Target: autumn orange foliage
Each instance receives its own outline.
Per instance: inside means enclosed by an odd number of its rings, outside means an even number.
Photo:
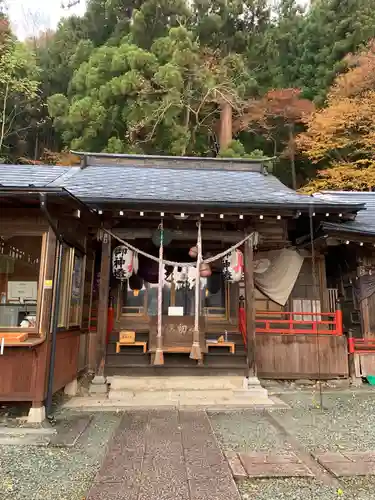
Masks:
[[[276,119],[282,119],[285,124],[292,124],[307,120],[315,108],[311,101],[301,97],[301,89],[293,88],[286,88],[284,89],[276,89],[268,91],[262,98],[249,100],[245,105],[242,116],[235,120],[233,126],[233,130],[234,134],[247,129],[253,124],[257,125],[266,130],[275,126],[272,122]]]
[[[327,107],[312,114],[307,126],[307,131],[297,138],[297,148],[320,168],[317,178],[304,187],[302,191],[309,192],[325,189],[358,190],[367,190],[375,187],[375,42],[371,41],[366,50],[356,55],[351,55],[346,58],[349,69],[346,73],[337,78],[328,95]]]
[[[26,158],[20,158],[20,162],[25,164],[36,165],[41,165],[45,164],[49,165],[70,166],[80,165],[80,158],[67,151],[58,153],[48,150],[44,150],[43,154],[40,160],[33,160]]]

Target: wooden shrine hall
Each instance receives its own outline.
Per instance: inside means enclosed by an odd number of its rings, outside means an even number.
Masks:
[[[3,207],[0,231],[0,337],[5,338],[5,350],[0,362],[12,376],[0,388],[0,399],[29,400],[38,405],[45,397],[44,392],[17,386],[16,372],[27,353],[35,383],[45,387],[48,376],[62,379],[52,385],[55,391],[85,370],[91,370],[99,377],[119,375],[232,373],[269,378],[332,378],[348,376],[347,341],[343,334],[342,315],[337,295],[328,290],[324,245],[320,244],[322,223],[344,224],[353,220],[365,204],[299,194],[284,185],[267,170],[268,161],[227,159],[75,153],[81,157],[81,165],[72,167],[9,165],[0,166],[0,200]],[[47,220],[43,207],[21,196],[12,195],[32,188],[33,192],[45,193],[49,190],[60,189],[67,195],[74,210],[55,210]],[[10,242],[22,253],[31,234],[40,235],[30,248],[38,260],[33,271],[20,264],[14,266]],[[65,360],[69,368],[69,377],[60,375]],[[46,346],[43,361],[38,353]],[[43,298],[46,293],[54,295],[47,301]],[[56,360],[54,371],[48,370]]]

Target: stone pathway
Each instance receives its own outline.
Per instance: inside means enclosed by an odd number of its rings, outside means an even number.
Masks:
[[[228,464],[217,443],[207,416],[203,411],[172,411],[131,412],[124,415],[118,428],[108,447],[107,453],[101,468],[88,495],[87,500],[232,500],[239,500],[240,497]]]
[[[375,475],[375,452],[345,452],[333,453],[327,452],[320,454],[315,454],[316,460],[331,473],[336,477],[355,476],[360,476]]]
[[[231,454],[227,456],[233,475],[237,480],[251,478],[292,477],[313,477],[314,475],[311,471],[295,453],[282,453],[278,454],[253,452],[254,453],[247,453]]]

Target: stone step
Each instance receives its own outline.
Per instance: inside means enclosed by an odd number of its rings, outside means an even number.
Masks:
[[[226,362],[222,364],[214,366],[200,365],[191,365],[179,364],[178,366],[160,365],[159,366],[135,364],[134,362],[128,365],[114,366],[105,365],[105,374],[110,380],[113,376],[136,377],[134,376],[149,378],[156,376],[187,376],[195,378],[202,376],[202,374],[213,377],[216,376],[231,375],[244,377],[247,371],[246,364],[244,366],[237,364],[229,364]]]
[[[260,405],[273,406],[273,401],[268,398],[267,391],[257,388],[253,390],[240,391],[222,390],[200,390],[196,391],[192,390],[176,391],[156,391],[150,392],[144,391],[140,392],[124,391],[110,391],[107,402],[115,406],[142,407],[148,407],[171,406],[175,407],[192,406],[202,407],[227,406],[250,407],[256,405]]]
[[[184,376],[152,376],[148,377],[130,376],[112,376],[107,378],[107,382],[110,383],[111,391],[127,390],[135,392],[140,391],[145,391],[149,392],[153,391],[176,390],[228,390],[243,389],[247,384],[247,379],[240,375],[229,375],[231,376],[220,375],[215,377],[204,374],[198,377]]]

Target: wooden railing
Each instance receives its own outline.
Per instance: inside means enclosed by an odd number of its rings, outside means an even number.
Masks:
[[[265,311],[257,312],[255,317],[256,333],[269,334],[296,335],[309,335],[307,334],[332,335],[339,336],[343,335],[342,314],[341,308],[335,311],[327,313],[323,312],[294,312],[280,311],[282,312]],[[244,308],[239,308],[239,325],[246,346],[246,314]]]

